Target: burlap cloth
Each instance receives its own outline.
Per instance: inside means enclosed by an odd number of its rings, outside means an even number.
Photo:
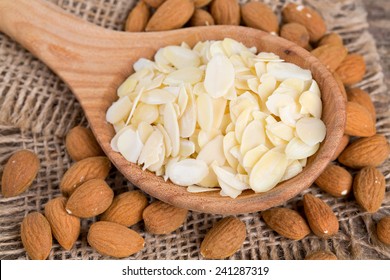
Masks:
[[[0,176],[4,165],[11,154],[20,149],[31,149],[39,155],[41,166],[37,179],[28,191],[17,197],[7,198],[0,197],[0,259],[24,259],[28,257],[22,246],[20,235],[20,224],[24,216],[31,211],[42,211],[47,201],[60,195],[59,186],[60,179],[72,162],[65,150],[64,137],[69,129],[77,125],[88,125],[80,106],[66,85],[42,63],[16,43],[1,33],[0,35]],[[303,259],[309,252],[319,249],[331,250],[341,259],[390,259],[390,248],[382,245],[377,239],[375,232],[375,224],[382,216],[390,214],[390,191],[389,179],[390,161],[388,160],[380,168],[387,178],[387,194],[380,210],[372,215],[363,212],[352,198],[336,199],[322,192],[315,185],[307,191],[320,195],[332,208],[340,221],[340,229],[337,235],[327,240],[322,240],[311,234],[301,241],[292,241],[280,236],[266,226],[257,213],[237,216],[247,225],[247,237],[242,248],[230,259]],[[362,54],[367,62],[367,72],[364,79],[358,86],[369,92],[375,103],[378,118],[377,131],[390,137],[390,118],[388,110],[390,102],[384,83],[380,60],[373,38],[369,33],[365,9],[360,1],[346,0],[307,0],[306,3],[321,11],[326,20],[329,29],[341,34],[350,51]],[[183,227],[170,234],[164,235],[152,235],[144,232],[143,222],[131,227],[142,234],[146,242],[144,249],[128,259],[200,259],[199,246],[205,234],[221,216],[191,212]],[[86,20],[110,29],[121,30],[128,12],[135,4],[136,0],[51,0],[62,8]],[[86,238],[89,225],[96,219],[83,219],[80,237],[74,247],[69,251],[65,251],[54,241],[49,259],[105,259],[88,246]],[[117,170],[112,170],[108,182],[117,194],[134,188]],[[290,200],[285,206],[300,210],[302,196]],[[273,6],[275,11],[279,11],[285,0],[268,0],[267,3]]]

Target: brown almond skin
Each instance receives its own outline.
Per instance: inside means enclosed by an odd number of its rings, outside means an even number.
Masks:
[[[185,221],[187,217],[188,210],[180,208],[175,207],[163,202],[159,201],[155,201],[145,208],[142,215],[144,222],[146,230],[150,233],[155,234],[167,234],[172,232],[182,226]]]
[[[79,161],[89,157],[104,156],[104,153],[97,142],[91,130],[87,128],[80,126],[76,126],[69,131],[66,137],[65,142],[66,147],[67,151],[71,158],[75,161]]]
[[[49,201],[45,206],[45,216],[49,223],[54,237],[62,247],[66,250],[70,250],[78,238],[80,233],[80,219],[72,215],[68,214],[65,208],[66,203],[67,199],[64,197],[58,197]]]
[[[149,21],[145,29],[147,31],[162,31],[175,29],[180,28],[185,25],[185,23],[189,21],[195,9],[194,4],[191,0],[167,0],[161,4],[152,16]]]
[[[374,167],[365,167],[358,172],[354,179],[353,188],[355,198],[359,205],[366,211],[370,213],[374,213],[378,211],[383,201],[385,195],[386,187],[385,179],[382,173]]]
[[[113,222],[129,227],[137,223],[142,220],[142,216],[143,210],[148,206],[148,201],[146,197],[142,192],[138,191],[129,191],[114,197],[113,201],[111,205],[101,216],[100,220]]]
[[[298,23],[292,22],[293,23],[289,23],[285,24],[281,27],[280,34],[281,37],[286,39],[304,48],[308,48],[309,44],[309,41],[310,37],[306,27]]]
[[[373,136],[359,139],[348,145],[338,158],[338,161],[344,165],[355,169],[362,168],[366,166],[378,166],[382,164],[388,157],[390,152],[390,148],[386,138],[382,135],[375,135]]]
[[[104,180],[98,179],[93,179],[84,183],[79,187],[75,190],[69,198],[66,204],[66,210],[68,213],[81,218],[88,218],[96,216],[106,211],[111,204],[114,196],[114,194],[112,190]]]
[[[60,187],[61,191],[64,196],[70,196],[74,191],[78,187],[83,183],[89,180],[94,179],[105,179],[108,175],[111,167],[111,163],[107,157],[91,157],[79,161],[72,165],[65,173],[61,180]]]
[[[239,25],[240,23],[240,7],[239,3],[235,0],[213,0],[210,6],[210,12],[213,17],[216,24],[219,25]]]
[[[335,161],[348,145],[350,140],[350,136],[344,134],[332,158],[331,157],[331,161]]]
[[[265,4],[258,2],[249,2],[241,6],[241,15],[244,23],[249,27],[259,29],[268,32],[273,32],[278,33],[279,29],[279,24],[278,19],[270,7]]]
[[[345,87],[341,79],[337,73],[335,72],[333,72],[333,76],[337,83],[341,92],[341,94],[345,102],[347,102],[347,95]]]
[[[194,0],[194,4],[196,8],[199,8],[204,7],[211,3],[212,0]]]
[[[342,45],[338,45],[328,44],[327,45],[323,45],[318,47],[311,51],[311,54],[321,61],[331,72],[335,71],[341,64],[345,58],[347,56],[348,52],[347,48]]]
[[[348,88],[347,93],[348,101],[351,101],[359,104],[366,108],[369,111],[374,122],[376,121],[376,112],[375,107],[371,99],[369,94],[365,91],[358,88]]]
[[[390,216],[386,216],[382,218],[377,225],[377,235],[379,240],[383,243],[387,245],[390,245]]]
[[[338,233],[339,227],[339,223],[337,218],[330,207],[326,203],[320,199],[310,194],[305,194],[303,198],[304,210],[307,219],[310,227],[314,234],[322,238],[328,238]]]
[[[32,183],[36,177],[39,170],[40,164],[39,160],[37,156],[34,152],[27,150],[21,150],[16,152],[11,156],[7,162],[4,167],[1,184],[2,188],[2,195],[5,197],[11,197],[19,195],[25,191]]]
[[[166,0],[141,0],[144,2],[149,6],[153,8],[157,8]]]
[[[273,208],[262,212],[262,216],[265,222],[268,226],[279,234],[283,236],[294,240],[298,240],[302,239],[306,236],[311,232],[309,227],[303,217],[296,211],[286,208]]]
[[[207,26],[214,25],[215,23],[213,18],[210,13],[202,9],[196,9],[190,20],[190,25],[193,26]]]
[[[366,70],[366,65],[364,59],[361,55],[357,54],[349,54],[347,56],[336,70],[336,72],[340,77],[344,85],[350,86],[359,82],[362,80],[365,74]]]
[[[310,35],[310,42],[317,42],[325,34],[327,29],[324,21],[320,14],[314,10],[304,5],[302,10],[297,9],[298,5],[293,3],[289,3],[283,8],[282,12],[283,20],[288,23],[295,22],[301,24],[307,28]],[[310,17],[306,16],[310,13]]]
[[[116,258],[122,258],[127,257],[134,254],[138,252],[144,248],[144,239],[136,232],[122,225],[116,223],[105,221],[100,221],[91,225],[91,226],[88,232],[87,240],[90,246],[99,252],[100,254],[110,256]]]
[[[353,179],[351,174],[344,168],[330,163],[315,181],[315,184],[321,189],[326,192],[335,197],[341,197],[345,196],[349,194],[352,188]]]
[[[320,40],[317,46],[327,45],[325,44],[339,45],[343,45],[343,41],[341,36],[339,34],[335,33],[331,33],[324,35]]]
[[[305,260],[338,260],[337,256],[332,253],[333,252],[325,251],[317,251],[315,252],[310,254],[305,257]]]
[[[349,101],[346,106],[346,117],[345,134],[352,136],[363,137],[367,137],[372,136],[376,134],[376,130],[375,121],[372,117],[370,113],[366,108],[359,104],[355,102]]]
[[[136,6],[132,9],[127,18],[125,25],[125,31],[130,32],[139,32],[144,31],[145,28],[150,17],[150,11],[148,6],[143,1],[139,1]]]
[[[50,225],[46,218],[41,214],[37,212],[33,212],[25,216],[22,222],[21,227],[21,239],[24,247],[30,258],[34,260],[45,260],[49,255],[51,250],[52,244],[52,235]]]
[[[226,217],[216,223],[208,232],[203,240],[201,244],[200,251],[201,255],[207,259],[223,259],[227,258],[231,256],[240,249],[246,237],[246,228],[244,223],[237,218],[230,216],[231,217]]]

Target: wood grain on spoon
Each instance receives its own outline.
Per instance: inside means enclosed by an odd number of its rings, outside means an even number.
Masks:
[[[342,100],[340,90],[330,72],[315,58],[303,49],[288,41],[261,31],[249,28],[236,26],[218,26],[189,28],[163,32],[145,33],[128,33],[109,30],[94,25],[65,12],[58,7],[42,0],[0,0],[0,30],[18,42],[52,69],[70,88],[80,103],[99,143],[107,155],[120,172],[134,184],[152,196],[176,206],[202,212],[230,214],[260,211],[280,204],[300,193],[303,189],[308,188],[329,162],[343,134],[345,121],[345,106]],[[118,153],[111,150],[110,141],[114,134],[112,126],[105,121],[105,113],[107,109],[117,97],[116,92],[118,86],[133,72],[132,65],[140,57],[151,58],[160,47],[168,45],[178,45],[184,41],[193,47],[198,41],[213,40],[220,40],[227,37],[240,41],[249,47],[255,46],[258,50],[275,53],[287,61],[311,70],[314,78],[319,85],[322,92],[323,108],[323,120],[327,127],[327,135],[315,157],[300,174],[265,193],[256,194],[251,191],[245,192],[236,199],[221,197],[217,192],[195,194],[186,192],[186,188],[177,186],[149,172],[141,170],[139,166],[129,163]]]

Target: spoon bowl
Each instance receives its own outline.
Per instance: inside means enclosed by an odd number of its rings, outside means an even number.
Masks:
[[[293,43],[274,35],[250,28],[235,26],[221,26],[195,27],[162,32],[140,33],[133,33],[108,30],[78,18],[65,12],[58,7],[42,0],[0,0],[0,30],[19,43],[53,70],[69,87],[80,103],[98,142],[110,160],[123,175],[135,185],[153,197],[175,206],[201,212],[225,214],[236,214],[260,211],[281,204],[294,197],[310,186],[330,161],[343,135],[345,122],[345,104],[338,86],[331,73],[311,54]],[[273,52],[285,60],[311,71],[320,88],[322,94],[323,110],[322,119],[327,128],[327,134],[319,149],[300,174],[291,179],[281,183],[271,190],[264,193],[244,192],[235,199],[220,196],[218,192],[190,193],[183,187],[167,182],[148,171],[144,171],[137,165],[128,162],[118,153],[111,149],[110,142],[115,133],[112,125],[106,122],[105,115],[108,108],[117,98],[116,91],[120,84],[133,72],[132,64],[142,57],[151,59],[158,49],[168,45],[178,45],[184,42],[193,47],[198,41],[220,40],[231,37],[249,47],[255,46],[258,51]]]

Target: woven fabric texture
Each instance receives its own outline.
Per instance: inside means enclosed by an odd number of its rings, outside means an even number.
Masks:
[[[60,196],[59,183],[64,173],[72,163],[65,150],[64,137],[71,128],[77,125],[88,125],[80,106],[66,85],[42,63],[4,34],[0,35],[0,177],[4,166],[11,154],[20,149],[30,149],[39,155],[41,167],[37,178],[29,189],[19,196],[10,198],[0,197],[0,259],[28,259],[20,238],[20,224],[25,215],[33,211],[43,212],[44,206],[50,199]],[[387,193],[380,210],[374,214],[365,213],[357,204],[352,197],[336,199],[324,193],[314,186],[305,191],[312,193],[321,198],[330,205],[340,221],[340,229],[338,235],[326,240],[320,239],[312,234],[300,241],[292,241],[280,236],[265,225],[258,212],[238,216],[247,226],[247,237],[242,247],[231,259],[302,259],[310,252],[320,249],[333,251],[340,259],[390,259],[390,248],[382,245],[377,239],[375,231],[375,223],[385,215],[390,215],[390,163],[388,159],[379,169],[385,174],[387,185]],[[380,62],[373,38],[369,33],[365,10],[361,2],[354,0],[308,0],[303,2],[319,10],[325,19],[329,30],[340,34],[349,50],[363,55],[367,64],[367,71],[363,81],[357,85],[370,93],[377,109],[377,131],[390,139],[390,117],[389,113],[390,97],[385,88]],[[206,232],[223,216],[190,212],[184,226],[172,233],[165,235],[153,235],[146,233],[142,222],[132,227],[145,238],[145,248],[128,259],[203,259],[198,250]],[[122,30],[128,12],[135,4],[136,0],[51,0],[65,10],[86,20],[109,29]],[[69,251],[63,250],[55,240],[48,259],[110,259],[99,254],[89,246],[86,239],[89,226],[97,219],[82,219],[82,228],[80,236],[74,247]],[[117,171],[112,170],[107,181],[116,194],[136,188]],[[302,211],[302,195],[287,202],[284,206]],[[285,4],[286,0],[265,0],[280,16],[280,8]]]

